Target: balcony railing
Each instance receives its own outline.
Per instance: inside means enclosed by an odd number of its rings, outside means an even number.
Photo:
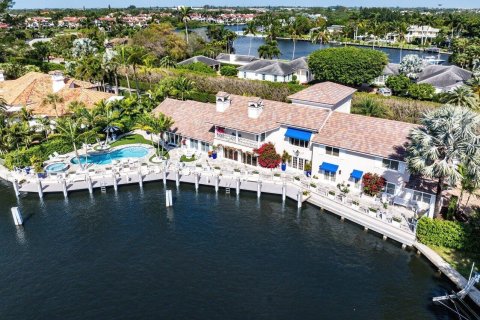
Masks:
[[[241,137],[238,137],[238,141],[237,142],[237,137],[232,135],[221,133],[217,133],[216,136],[218,139],[234,143],[244,146],[253,148],[257,148],[258,147],[258,143],[257,141]]]

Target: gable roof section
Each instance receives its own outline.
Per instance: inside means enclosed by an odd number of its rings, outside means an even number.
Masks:
[[[300,57],[289,62],[290,67],[295,71],[302,69],[307,70],[309,69],[307,59],[306,57]]]
[[[295,100],[306,101],[321,104],[331,105],[335,105],[354,93],[357,90],[346,86],[327,81],[313,85],[287,97],[291,100]]]
[[[429,65],[420,74],[417,80],[417,83],[427,83],[432,85],[438,88],[447,88],[466,81],[472,77],[472,72],[455,66]]]
[[[212,125],[207,122],[208,118],[212,116],[216,111],[216,107],[212,104],[193,101],[183,101],[167,98],[151,112],[154,114],[162,113],[170,117],[174,120],[174,124],[171,129],[172,131],[187,137],[212,143],[214,138],[214,133],[210,131]]]
[[[220,62],[214,59],[212,59],[201,55],[199,56],[195,56],[188,59],[182,61],[177,64],[182,65],[188,65],[188,64],[200,62],[205,64],[209,66],[215,66],[220,64]]]
[[[237,70],[242,71],[250,71],[255,72],[260,69],[264,68],[273,64],[274,64],[274,61],[270,60],[265,60],[261,59],[263,60],[257,60],[247,64],[238,68],[237,69]]]
[[[256,71],[257,73],[264,74],[283,76],[289,75],[294,73],[294,71],[289,64],[281,62],[277,62],[270,65],[257,70]]]
[[[403,160],[406,152],[406,145],[410,131],[418,126],[413,124],[402,122],[359,115],[343,113],[333,111],[325,125],[319,133],[315,135],[312,141],[316,143],[340,148],[357,152],[399,160]]]

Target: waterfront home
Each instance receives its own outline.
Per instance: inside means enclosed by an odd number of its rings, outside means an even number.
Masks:
[[[229,53],[221,53],[214,59],[224,64],[229,64],[238,66],[242,66],[250,63],[253,61],[259,60],[257,57],[249,55],[227,54]]]
[[[214,59],[206,57],[202,55],[198,55],[200,56],[195,56],[182,61],[177,64],[181,66],[184,65],[188,65],[193,63],[197,63],[199,62],[205,64],[215,70],[219,70],[220,66],[220,62]]]
[[[399,70],[400,64],[394,63],[388,63],[384,68],[381,75],[376,78],[372,81],[373,84],[379,86],[384,86],[389,76],[392,76],[399,75]]]
[[[303,84],[311,81],[313,77],[308,67],[307,59],[305,57],[301,57],[291,61],[268,60],[266,59],[257,60],[238,68],[238,77],[243,79],[258,80],[277,82],[288,82],[296,80]]]
[[[424,190],[415,190],[409,182],[410,177],[405,160],[405,147],[408,142],[408,133],[417,125],[390,120],[350,114],[351,97],[355,90],[349,87],[329,82],[324,82],[312,86],[289,97],[293,103],[288,103],[217,92],[215,104],[167,99],[153,110],[153,114],[162,113],[173,118],[176,124],[164,135],[169,146],[188,149],[190,153],[204,154],[215,149],[218,158],[252,166],[259,166],[255,149],[268,142],[272,142],[280,155],[285,151],[292,155],[286,170],[300,174],[311,164],[313,175],[317,177],[319,182],[335,187],[338,183],[345,183],[360,193],[362,176],[366,173],[376,173],[384,177],[386,181],[384,196],[392,202],[417,209],[432,215],[435,195]]]
[[[472,76],[472,72],[453,65],[448,66],[438,65],[430,65],[425,67],[423,71],[418,75],[417,83],[426,83],[430,84],[435,87],[437,93],[442,92],[447,92],[465,84]]]
[[[53,24],[52,18],[48,17],[30,17],[25,20],[26,28],[30,29],[49,28],[54,27],[54,22]]]
[[[58,21],[58,27],[62,27],[66,28],[75,29],[81,27],[82,22],[86,20],[87,18],[83,16],[81,17],[65,17],[62,19]]]
[[[57,71],[49,74],[45,74],[37,72],[30,72],[17,79],[0,81],[0,94],[5,100],[7,104],[7,112],[18,112],[24,107],[35,116],[47,116],[49,117],[62,116],[71,112],[68,108],[69,104],[74,101],[83,103],[89,108],[93,107],[96,103],[102,100],[115,99],[115,95],[109,93],[98,91],[98,85],[87,82],[65,77],[62,72]],[[45,103],[44,100],[48,94],[56,94],[64,100],[55,106]],[[0,79],[4,78],[2,74]]]
[[[434,28],[430,26],[426,25],[421,26],[417,25],[410,25],[407,29],[407,33],[405,36],[405,40],[409,43],[410,43],[417,39],[420,39],[420,43],[423,45],[424,43],[428,41],[430,42],[437,37],[440,30],[441,29]]]

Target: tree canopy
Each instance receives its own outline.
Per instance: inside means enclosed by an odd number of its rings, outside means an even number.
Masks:
[[[332,81],[348,85],[360,86],[363,83],[369,83],[375,78],[381,74],[388,61],[387,55],[379,51],[368,49],[362,49],[354,47],[343,47],[339,48],[330,48],[313,52],[308,59],[309,68],[317,80],[324,81]]]

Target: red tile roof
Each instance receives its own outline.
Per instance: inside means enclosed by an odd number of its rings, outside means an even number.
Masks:
[[[294,94],[293,94],[288,97],[291,100],[299,100],[312,102],[320,104],[335,105],[354,93],[357,90],[352,88],[342,85],[331,82],[323,82],[311,86]]]
[[[365,116],[361,115],[343,113],[333,111],[319,134],[314,135],[312,142],[362,153],[394,159],[403,160],[405,153],[405,145],[408,141],[408,136],[411,130],[418,126],[413,124],[402,122]]]
[[[187,137],[213,143],[214,135],[213,131],[210,132],[212,125],[207,122],[209,117],[211,117],[216,111],[216,106],[212,104],[193,101],[183,101],[167,98],[156,108],[152,112],[155,114],[162,113],[170,117],[175,121],[171,131]]]

